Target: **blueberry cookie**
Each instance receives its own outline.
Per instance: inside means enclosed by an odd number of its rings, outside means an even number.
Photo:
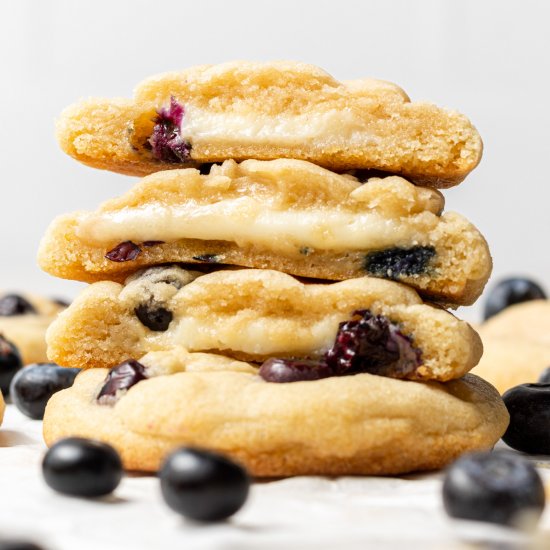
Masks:
[[[472,304],[480,294],[491,272],[492,262],[485,240],[473,225],[456,213],[442,213],[444,201],[440,191],[418,187],[399,177],[371,178],[364,182],[350,175],[340,175],[304,161],[281,159],[272,161],[226,161],[203,176],[196,168],[152,174],[122,197],[108,201],[96,212],[82,212],[61,216],[50,227],[40,247],[39,262],[43,269],[56,276],[90,282],[105,279],[121,281],[139,267],[172,262],[196,262],[206,264],[231,264],[250,267],[274,269],[305,277],[340,280],[368,275],[396,280],[412,286],[428,299],[448,304]]]
[[[0,293],[0,333],[8,340],[14,343],[20,352],[24,364],[47,361],[45,335],[48,326],[54,320],[58,313],[66,307],[67,303],[29,294],[19,295],[7,293]]]
[[[195,354],[175,349],[170,352],[152,352],[138,361],[130,360],[112,369],[91,369],[80,374],[72,388],[54,394],[48,403],[44,420],[44,436],[48,445],[67,435],[99,438],[113,445],[120,452],[125,467],[131,470],[156,471],[168,453],[179,446],[187,444],[223,452],[240,461],[256,476],[396,474],[441,468],[464,452],[492,448],[508,425],[508,414],[496,389],[472,374],[446,383],[405,381],[363,373],[350,376],[333,376],[320,380],[279,383],[266,382],[251,365],[212,354]]]
[[[417,183],[443,188],[458,184],[478,163],[483,152],[480,135],[465,116],[427,103],[412,103],[402,89],[391,83],[368,79],[340,83],[317,67],[293,62],[256,63],[235,62],[215,66],[202,66],[152,77],[138,86],[133,99],[91,99],[82,101],[66,109],[58,122],[57,137],[63,150],[86,165],[133,175],[143,175],[162,170],[227,160],[294,158],[307,160],[334,170],[377,169],[402,175]]]
[[[479,333],[484,343],[484,354],[474,372],[494,385],[501,393],[519,384],[536,382],[543,371],[550,366],[550,300],[533,300],[508,307],[480,326]]]
[[[268,270],[225,270],[204,274],[174,266],[149,268],[130,277],[124,285],[113,282],[101,282],[90,285],[52,325],[47,334],[49,358],[61,365],[81,368],[110,367],[130,356],[138,356],[153,350],[169,350],[180,345],[191,351],[210,351],[261,363],[269,359],[299,361],[307,359],[307,368],[313,371],[365,370],[399,378],[447,380],[460,377],[478,363],[482,350],[479,337],[468,325],[444,310],[424,304],[415,291],[397,283],[366,277],[328,284],[303,283],[286,274]]]

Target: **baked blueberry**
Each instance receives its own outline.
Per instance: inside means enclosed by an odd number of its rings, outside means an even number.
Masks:
[[[443,501],[446,512],[452,517],[463,519],[495,523],[515,527],[526,527],[535,523],[542,513],[545,503],[544,487],[540,477],[535,469],[527,460],[503,451],[494,451],[468,454],[461,457],[449,467],[443,485]]]
[[[16,346],[0,335],[0,389],[5,397],[9,395],[10,384],[17,371],[21,369],[22,365],[22,360],[19,352]]]
[[[117,395],[121,392],[127,390],[139,382],[147,378],[145,367],[136,360],[130,359],[112,368],[109,373],[105,382],[98,395],[97,399],[100,404],[114,404],[117,399]]]
[[[540,375],[538,381],[539,384],[550,384],[550,367],[547,367]]]
[[[503,400],[510,415],[510,423],[507,430],[502,438],[510,447],[526,453],[535,454],[550,454],[550,384],[532,384],[528,383],[511,388],[503,394]]]
[[[509,278],[501,281],[495,286],[492,289],[486,298],[484,310],[484,318],[488,319],[508,307],[512,305],[532,300],[542,299],[546,299],[546,295],[543,289],[538,284],[531,280],[524,278]]]
[[[161,332],[167,330],[173,318],[173,313],[160,305],[143,304],[135,308],[134,312],[142,324],[151,330]]]
[[[141,252],[141,248],[137,245],[131,241],[124,241],[119,244],[105,254],[105,258],[115,262],[123,262],[135,260]]]
[[[234,514],[242,507],[246,500],[249,492],[250,480],[246,470],[241,466],[223,455],[201,449],[184,447],[177,450],[170,455],[164,463],[159,474],[163,498],[170,508],[188,518],[198,521],[219,521],[227,518]]]
[[[8,294],[0,298],[0,316],[11,316],[32,313],[36,313],[36,310],[32,304],[22,296],[14,294]]]
[[[99,441],[75,437],[61,439],[51,447],[45,455],[42,464],[42,470],[45,481],[51,488],[61,493],[74,496],[91,497],[98,497],[107,495],[114,491],[121,481],[122,475],[122,462],[117,452],[109,445]]]
[[[25,367],[19,370],[12,379],[10,387],[10,394],[13,402],[22,413],[34,419],[43,419],[47,402],[54,393],[72,386],[76,377],[80,370],[76,368],[65,368],[52,363],[37,363]]]
[[[314,360],[300,359],[288,359],[270,358],[263,363],[258,372],[259,376],[268,382],[284,383],[289,382],[316,380],[336,375],[333,369],[327,365],[324,359]]]
[[[425,273],[428,269],[429,263],[436,254],[434,246],[419,246],[421,245],[408,248],[392,248],[368,253],[365,260],[365,268],[368,273],[380,277],[395,279],[401,276],[406,276],[419,275]]]

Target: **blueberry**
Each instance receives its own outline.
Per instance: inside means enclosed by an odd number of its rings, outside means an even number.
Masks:
[[[550,384],[550,367],[547,367],[540,375],[538,381],[539,384]]]
[[[101,404],[105,404],[109,405],[115,403],[117,399],[117,394],[122,391],[127,390],[139,382],[147,378],[145,367],[136,360],[130,359],[112,368],[109,373],[106,380],[97,397],[97,401]]]
[[[365,260],[365,267],[366,271],[374,276],[395,279],[401,276],[409,276],[422,274],[427,271],[429,263],[436,254],[434,246],[419,246],[421,245],[408,248],[399,248],[397,247],[368,253]]]
[[[443,485],[443,501],[446,512],[452,517],[456,518],[494,523],[517,527],[522,527],[540,517],[545,505],[545,495],[543,483],[535,468],[526,460],[503,451],[470,453],[461,457],[448,469]]]
[[[270,358],[263,363],[258,372],[259,376],[268,382],[284,383],[291,382],[311,380],[317,380],[335,375],[333,369],[328,366],[324,360],[310,360],[304,359],[300,360],[292,359],[288,359]]]
[[[140,247],[131,241],[125,241],[120,243],[112,249],[105,254],[105,258],[111,261],[116,262],[120,262],[133,261],[140,255],[142,251]]]
[[[76,437],[71,437],[60,440],[51,447],[45,455],[42,464],[42,470],[45,481],[51,488],[61,493],[74,496],[91,497],[97,497],[107,495],[113,492],[120,483],[122,476],[122,462],[117,452],[109,445],[99,441]]]
[[[529,454],[550,454],[550,384],[528,384],[517,385],[505,392],[502,397],[510,415],[510,423],[506,432],[502,438],[510,447]]]
[[[217,521],[225,519],[237,512],[244,504],[248,495],[250,483],[249,477],[245,469],[225,456],[209,451],[193,448],[181,448],[169,456],[160,470],[161,491],[164,499],[170,508],[188,518],[198,521]]]
[[[0,335],[0,388],[2,393],[5,397],[9,395],[10,384],[16,372],[22,368],[22,360],[19,352],[16,346]]]
[[[540,299],[546,299],[546,295],[543,289],[536,283],[528,279],[522,278],[509,278],[501,281],[493,288],[486,298],[484,312],[484,319],[488,319],[503,310],[509,306],[523,302]]]
[[[22,296],[14,294],[9,294],[0,298],[0,316],[12,316],[32,313],[36,313],[36,310],[32,304]]]
[[[0,550],[43,550],[43,548],[29,541],[11,539],[11,540],[4,539],[0,539]]]
[[[148,304],[143,304],[135,308],[134,312],[142,324],[151,330],[161,332],[167,330],[173,318],[173,313],[165,308],[158,305],[156,306]]]
[[[48,401],[54,393],[72,386],[74,379],[81,369],[61,367],[53,363],[37,363],[25,367],[19,370],[13,378],[10,387],[10,392],[13,402],[22,413],[34,419],[42,419]]]

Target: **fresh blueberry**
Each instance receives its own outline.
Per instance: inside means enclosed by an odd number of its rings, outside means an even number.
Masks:
[[[2,393],[6,398],[9,394],[10,384],[17,371],[21,369],[22,365],[22,360],[19,352],[16,346],[0,335],[0,388]]]
[[[32,313],[36,313],[36,310],[32,304],[22,296],[14,294],[9,294],[0,298],[0,316],[12,316]]]
[[[2,539],[0,542],[0,550],[44,550],[43,547],[39,546],[32,542],[22,540],[10,539],[12,540]]]
[[[10,394],[13,402],[22,413],[34,419],[43,419],[47,402],[54,393],[72,386],[74,379],[81,369],[61,367],[53,363],[37,363],[25,367],[19,370],[13,378],[10,387]]]
[[[136,315],[142,324],[151,330],[154,331],[162,332],[167,330],[173,318],[173,313],[160,305],[155,306],[151,304],[142,304],[134,309]]]
[[[550,384],[550,367],[547,367],[540,375],[538,381],[539,384]]]
[[[501,281],[492,289],[486,298],[484,312],[484,318],[488,319],[508,307],[515,304],[532,300],[546,299],[546,295],[543,289],[537,283],[525,278],[509,278]]]
[[[399,248],[397,247],[368,253],[365,260],[365,268],[367,272],[378,277],[396,279],[400,276],[409,276],[423,274],[428,270],[429,263],[436,254],[434,246],[421,246],[419,245],[408,248]]]
[[[170,455],[165,462],[160,471],[161,490],[164,499],[170,508],[188,518],[198,521],[219,521],[227,518],[234,514],[242,507],[246,500],[249,492],[250,480],[245,469],[225,456],[209,451],[193,448],[181,448]]]
[[[76,437],[71,437],[60,440],[51,447],[45,455],[42,464],[42,470],[45,481],[51,488],[61,493],[74,496],[91,497],[99,497],[112,493],[120,483],[122,476],[122,462],[117,452],[109,445],[99,441]]]
[[[536,522],[542,513],[545,503],[545,493],[543,484],[539,475],[533,466],[526,460],[503,451],[474,453],[462,456],[448,469],[443,486],[443,501],[446,512],[452,517],[463,519],[495,523],[515,527],[526,527]]]
[[[502,397],[510,415],[510,423],[506,432],[502,438],[510,447],[529,454],[550,454],[550,384],[528,384],[517,385],[505,392]]]
[[[116,262],[122,262],[133,261],[140,255],[142,251],[140,247],[136,244],[131,241],[125,241],[120,243],[112,249],[105,254],[105,258],[111,261]]]
[[[135,360],[129,359],[111,369],[104,384],[97,397],[98,403],[104,405],[111,405],[115,403],[117,399],[117,395],[122,391],[127,390],[139,382],[143,380],[147,379],[146,369],[142,364]]]
[[[336,375],[333,369],[327,365],[323,359],[318,360],[296,359],[287,359],[271,358],[263,362],[258,372],[259,376],[268,382],[284,383],[291,382],[312,380],[316,380]]]

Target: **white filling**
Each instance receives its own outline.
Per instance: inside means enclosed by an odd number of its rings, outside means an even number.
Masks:
[[[365,127],[350,110],[332,110],[325,113],[311,113],[300,115],[271,116],[258,114],[215,113],[204,111],[190,105],[186,105],[186,112],[181,125],[181,134],[182,138],[199,139],[207,139],[211,141],[228,139],[255,143],[284,141],[300,142],[325,136],[337,137],[352,141],[361,133],[361,140],[365,140]],[[371,141],[377,141],[376,136],[369,135]]]
[[[213,204],[199,205],[192,202],[176,206],[164,206],[152,204],[138,208],[126,208],[119,211],[91,214],[82,219],[77,230],[78,236],[87,242],[98,245],[129,240],[137,242],[156,240],[167,242],[183,239],[218,240],[234,242],[238,245],[259,245],[265,248],[295,253],[306,247],[321,250],[359,250],[412,244],[424,239],[426,234],[437,222],[437,217],[428,211],[410,218],[387,219],[374,212],[354,213],[329,209],[276,211],[248,197],[223,200]]]

